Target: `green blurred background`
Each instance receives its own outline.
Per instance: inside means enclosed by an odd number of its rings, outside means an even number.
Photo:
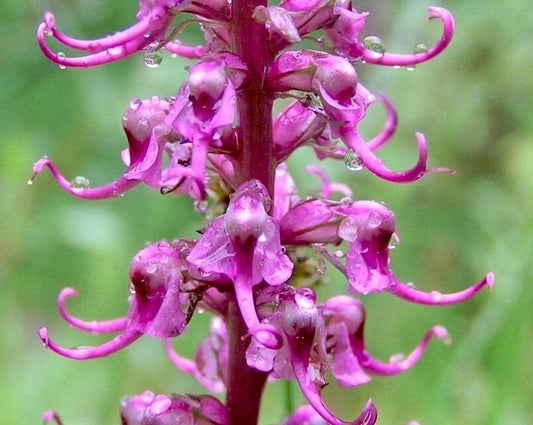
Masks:
[[[401,243],[392,253],[391,265],[397,276],[426,290],[455,291],[474,283],[490,270],[496,272],[496,287],[460,305],[436,308],[413,305],[386,294],[367,296],[367,345],[382,360],[397,352],[408,352],[432,324],[445,324],[454,339],[451,346],[434,341],[417,367],[397,378],[376,378],[367,386],[349,390],[325,389],[325,397],[333,409],[345,418],[354,417],[369,396],[378,406],[381,424],[404,424],[412,418],[426,425],[451,424],[533,424],[533,368],[532,292],[526,289],[533,279],[532,163],[533,10],[527,1],[466,0],[435,2],[455,13],[457,36],[445,54],[411,72],[360,65],[360,81],[373,91],[385,91],[399,110],[400,126],[394,141],[381,154],[386,164],[398,169],[410,166],[415,160],[414,130],[426,133],[430,148],[430,165],[456,168],[456,176],[432,174],[413,184],[400,187],[382,182],[365,172],[350,174],[341,163],[327,167],[334,178],[350,184],[356,198],[383,200],[396,214]],[[3,0],[0,5],[0,31],[4,59],[0,72],[1,129],[0,176],[0,281],[0,424],[39,424],[42,411],[57,408],[67,425],[117,425],[119,397],[149,389],[155,392],[202,392],[195,382],[172,368],[163,353],[160,342],[146,338],[110,358],[78,363],[44,350],[35,330],[45,323],[56,340],[68,346],[100,343],[102,338],[78,333],[62,322],[54,305],[58,292],[67,285],[77,288],[81,296],[69,302],[70,311],[84,318],[109,318],[126,314],[128,290],[127,268],[130,259],[147,241],[191,235],[201,224],[187,199],[166,198],[142,186],[115,200],[95,202],[78,200],[61,191],[46,170],[31,187],[26,185],[33,162],[46,153],[67,176],[86,175],[94,185],[107,183],[123,172],[118,153],[127,145],[119,121],[131,98],[174,95],[184,78],[186,61],[166,57],[159,69],[147,69],[138,55],[113,65],[87,70],[60,70],[41,55],[33,35],[44,10],[54,10],[59,28],[68,34],[88,37],[110,33],[135,21],[136,1]],[[390,51],[408,51],[417,43],[437,40],[440,29],[437,22],[425,22],[427,0],[355,2],[356,8],[372,12],[365,35],[381,35]],[[273,384],[267,390],[261,424],[277,424],[284,415],[283,385]],[[209,318],[199,314],[177,344],[182,353],[191,354]],[[314,157],[304,150],[289,164],[304,191],[316,191],[319,184],[305,175],[302,167]],[[384,116],[381,105],[374,106],[362,128],[368,138],[378,132]],[[345,292],[346,283],[336,276],[322,295]]]

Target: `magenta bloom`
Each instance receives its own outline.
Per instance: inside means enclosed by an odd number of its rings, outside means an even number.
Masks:
[[[324,246],[319,250],[331,263],[346,275],[350,290],[356,293],[365,294],[386,290],[401,298],[422,304],[445,305],[460,302],[474,294],[485,286],[491,287],[494,279],[492,273],[487,274],[480,282],[465,290],[452,294],[443,294],[436,292],[425,293],[399,281],[393,274],[389,267],[389,246],[399,240],[395,232],[395,223],[394,214],[383,205],[373,201],[351,201],[347,198],[340,203],[321,199],[310,199],[294,205],[282,218],[280,223],[281,241],[288,245],[339,244],[346,241],[348,248],[340,257],[345,257],[345,264]]]
[[[229,423],[228,414],[225,408],[217,399],[207,396],[175,395],[171,397],[162,394],[156,395],[148,390],[143,393],[129,397],[124,397],[121,401],[121,419],[123,425],[172,425],[176,424],[191,425],[226,425]]]
[[[183,274],[189,266],[184,260],[184,249],[177,249],[165,241],[150,245],[135,256],[130,265],[131,289],[133,293],[129,299],[130,308],[126,317],[101,322],[97,321],[84,321],[70,315],[65,309],[65,300],[69,297],[76,296],[77,292],[71,288],[66,288],[60,292],[58,303],[59,311],[67,323],[81,330],[93,333],[105,333],[122,332],[116,337],[100,346],[88,347],[64,348],[56,344],[49,338],[47,329],[43,327],[38,332],[46,347],[63,356],[78,360],[82,360],[107,356],[129,345],[145,333],[157,338],[167,338],[174,337],[182,333],[190,317],[185,313],[191,302],[189,295],[183,292],[186,288],[190,291],[199,284],[184,281]]]

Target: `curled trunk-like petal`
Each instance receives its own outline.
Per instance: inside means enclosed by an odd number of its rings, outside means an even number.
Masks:
[[[64,288],[60,293],[58,299],[58,308],[61,315],[67,323],[78,329],[97,334],[104,333],[110,333],[123,331],[127,327],[128,318],[126,317],[114,319],[106,321],[85,321],[71,315],[66,311],[65,304],[65,300],[70,297],[74,297],[78,295],[77,291],[72,288]]]
[[[37,27],[37,41],[43,53],[52,61],[63,67],[89,67],[114,62],[144,49],[153,43],[162,41],[168,28],[173,21],[176,11],[165,6],[155,5],[146,13],[138,14],[139,22],[127,29],[99,39],[87,40],[76,39],[65,35],[58,30],[55,25],[55,17],[49,12],[45,14],[43,22]],[[61,53],[55,53],[47,46],[46,39],[47,33],[69,48],[90,52],[90,54],[82,57],[67,57]]]
[[[428,330],[420,342],[410,354],[406,357],[401,356],[399,360],[394,355],[388,363],[384,363],[371,357],[369,353],[364,348],[364,341],[361,341],[363,345],[360,350],[354,350],[361,364],[365,370],[377,375],[395,375],[403,372],[411,368],[419,361],[425,350],[431,338],[435,336],[446,343],[451,340],[448,333],[444,327],[440,326],[436,326]]]
[[[195,377],[197,381],[211,392],[216,393],[223,392],[226,388],[227,377],[228,345],[226,330],[223,320],[216,316],[211,322],[210,333],[199,345],[195,354],[194,360],[190,360],[182,357],[173,349],[169,339],[164,340],[166,353],[175,366],[183,372]]]
[[[416,51],[411,54],[400,54],[384,52],[378,52],[367,49],[362,44],[358,45],[361,52],[361,59],[369,63],[390,66],[413,66],[428,61],[442,52],[448,45],[451,41],[454,31],[454,22],[453,15],[446,9],[439,7],[429,7],[428,11],[430,14],[429,20],[437,18],[443,24],[443,32],[441,37],[437,44],[428,49],[421,46],[420,51]]]
[[[152,98],[143,100],[137,99],[131,100],[129,109],[122,116],[122,124],[128,140],[128,149],[124,150],[121,155],[123,161],[128,168],[120,178],[109,184],[96,188],[89,187],[89,181],[83,177],[76,177],[70,182],[60,173],[52,162],[46,157],[42,158],[33,165],[33,175],[27,183],[31,184],[44,167],[48,167],[62,189],[79,198],[91,200],[117,197],[142,182],[158,189],[161,185],[161,166],[164,147],[169,142],[170,128],[163,123],[170,109],[170,103],[166,100],[153,96]]]
[[[65,348],[58,345],[49,338],[47,329],[43,327],[39,329],[39,335],[46,347],[63,356],[78,360],[83,360],[106,356],[128,346],[142,335],[146,333],[156,338],[167,338],[174,337],[183,332],[192,312],[190,310],[192,301],[188,294],[181,293],[180,286],[183,282],[183,273],[189,267],[183,258],[188,252],[189,248],[186,243],[180,248],[176,248],[163,240],[147,247],[136,255],[130,265],[131,290],[135,293],[129,298],[130,306],[127,317],[103,322],[87,322],[74,317],[67,313],[64,304],[66,298],[76,295],[76,291],[68,287],[60,293],[58,301],[59,311],[68,323],[79,329],[94,333],[122,332],[117,336],[109,341],[98,346],[88,347]]]
[[[426,164],[428,154],[426,141],[424,137],[421,133],[416,133],[417,144],[419,155],[417,162],[412,168],[404,171],[393,171],[383,165],[382,161],[376,156],[353,127],[347,126],[339,129],[340,135],[346,145],[359,159],[362,165],[375,175],[385,180],[396,183],[409,183],[419,179],[429,172],[443,172],[449,174],[454,174],[454,170],[443,168],[428,169]]]
[[[114,353],[128,346],[136,340],[142,335],[142,332],[134,329],[125,329],[124,332],[111,340],[98,346],[87,346],[72,348],[65,348],[58,345],[51,340],[48,335],[48,331],[45,327],[41,327],[38,333],[46,348],[48,348],[60,355],[75,360],[84,360],[104,357]]]
[[[63,425],[63,423],[58,413],[52,410],[50,410],[43,413],[42,418],[43,422],[47,423],[54,420],[57,425]]]
[[[485,286],[491,289],[494,284],[494,274],[492,272],[485,274],[484,278],[474,285],[464,290],[454,293],[446,294],[436,291],[432,291],[428,293],[418,290],[395,279],[387,290],[392,294],[403,299],[420,304],[431,305],[449,305],[461,302],[471,297]]]

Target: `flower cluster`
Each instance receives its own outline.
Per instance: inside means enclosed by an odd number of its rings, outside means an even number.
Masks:
[[[418,161],[406,171],[391,171],[375,153],[392,138],[396,127],[396,113],[389,99],[380,95],[389,115],[381,133],[366,142],[356,128],[377,98],[359,83],[355,66],[363,62],[388,66],[413,66],[437,56],[450,42],[455,26],[450,12],[440,7],[429,7],[430,19],[438,19],[444,28],[440,40],[431,49],[419,44],[413,54],[388,53],[378,37],[359,38],[369,13],[356,12],[350,1],[282,0],[276,7],[248,1],[140,0],[137,21],[132,27],[100,39],[78,40],[58,31],[53,14],[47,12],[37,31],[39,45],[46,56],[61,67],[87,67],[109,63],[141,51],[148,66],[157,67],[165,50],[199,62],[188,68],[189,75],[174,97],[132,100],[122,119],[128,147],[120,154],[126,169],[120,178],[102,187],[91,187],[83,176],[68,181],[46,156],[34,163],[31,181],[47,166],[63,190],[82,199],[115,198],[142,182],[164,193],[184,194],[195,200],[209,221],[198,238],[154,242],[137,253],[130,262],[129,308],[125,317],[100,322],[83,320],[68,313],[65,299],[78,295],[72,287],[62,290],[58,299],[59,312],[69,325],[90,333],[119,333],[102,345],[65,348],[53,341],[44,327],[38,332],[47,349],[77,361],[106,356],[126,347],[145,334],[162,340],[170,360],[178,369],[195,377],[210,393],[231,392],[234,375],[246,368],[264,385],[266,378],[296,380],[309,404],[298,409],[281,424],[375,424],[378,412],[370,399],[356,419],[344,423],[325,404],[320,394],[329,374],[344,388],[369,383],[371,375],[394,375],[413,367],[434,335],[445,342],[450,338],[442,325],[431,328],[408,356],[383,362],[371,356],[365,347],[364,326],[366,313],[360,295],[385,292],[418,304],[443,305],[464,301],[485,286],[492,287],[494,278],[491,272],[474,285],[458,293],[425,292],[397,279],[390,268],[389,251],[399,242],[394,214],[383,204],[368,200],[354,200],[348,186],[331,182],[321,168],[309,165],[306,170],[323,182],[318,196],[301,197],[284,161],[301,146],[311,147],[319,160],[330,159],[344,162],[349,171],[365,169],[382,179],[396,183],[409,183],[432,171],[449,173],[453,170],[427,167],[427,145],[423,134],[416,133]],[[238,424],[230,394],[226,405],[211,396],[155,395],[149,391],[121,400],[121,423],[128,425],[191,424]],[[179,355],[170,339],[180,336],[199,307],[213,313],[209,334],[199,345],[192,360]],[[348,295],[341,295],[319,302],[315,291],[322,281],[326,261],[346,276]],[[265,36],[260,47],[264,69],[244,52],[252,46],[239,38],[245,25]],[[250,116],[264,109],[249,106],[248,93],[256,93],[268,110],[275,99],[291,99],[277,116]],[[175,39],[188,25],[200,24],[206,45],[188,47]],[[264,179],[250,171],[246,151],[261,150],[270,171]],[[47,36],[69,48],[87,53],[83,56],[70,57],[49,48]],[[260,145],[248,130],[251,121],[265,123],[264,145]],[[302,49],[294,46],[305,38],[322,50]],[[42,419],[62,423],[56,413],[48,411]],[[188,15],[192,18],[174,25],[176,15]],[[243,351],[236,348],[236,341],[245,343]],[[236,323],[244,330],[235,335]],[[314,37],[319,29],[325,37]]]

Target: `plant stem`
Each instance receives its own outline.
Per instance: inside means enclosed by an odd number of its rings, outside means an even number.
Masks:
[[[258,420],[261,397],[268,374],[261,372],[249,367],[246,363],[245,355],[246,349],[249,343],[249,338],[243,338],[247,333],[247,328],[243,320],[238,306],[236,300],[232,300],[229,307],[227,326],[229,346],[227,394],[226,399],[226,405],[229,412],[230,420],[229,425],[256,425]]]
[[[272,113],[273,97],[264,92],[263,85],[266,69],[272,62],[272,55],[268,44],[269,35],[264,25],[256,23],[251,14],[257,6],[266,6],[268,2],[261,0],[234,0],[232,4],[233,22],[233,45],[234,51],[244,62],[248,69],[249,77],[248,82],[237,95],[238,105],[240,153],[239,164],[240,169],[236,173],[242,182],[252,179],[257,179],[262,182],[272,195],[274,182],[275,166],[272,155],[273,150],[272,135]]]
[[[265,71],[272,61],[268,41],[269,37],[265,25],[256,23],[252,16],[254,10],[258,5],[267,6],[266,0],[232,0],[232,20],[233,50],[248,67],[248,78],[245,87],[240,88],[237,94],[238,109],[239,147],[238,169],[234,170],[239,183],[255,179],[261,181],[272,196],[274,187],[275,165],[273,160],[272,125],[272,113],[273,97],[264,93],[263,86]],[[249,333],[240,312],[237,302],[234,297],[230,302],[227,320],[228,337],[229,345],[228,374],[226,404],[230,418],[230,425],[257,425],[261,398],[268,374],[247,366],[245,355],[250,338],[242,338]]]

